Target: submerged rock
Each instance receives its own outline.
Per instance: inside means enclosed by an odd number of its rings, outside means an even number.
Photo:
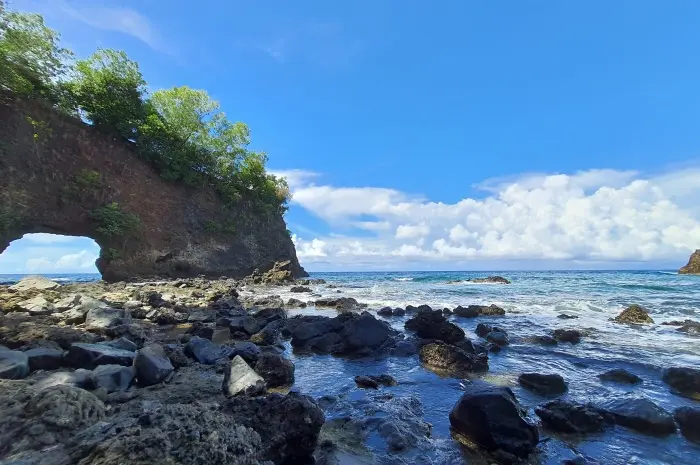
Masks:
[[[390,307],[383,307],[377,311],[377,314],[381,316],[392,316],[393,314],[393,309]]]
[[[254,371],[240,356],[236,356],[230,363],[225,371],[225,376],[222,385],[222,391],[226,396],[249,395],[254,395],[263,394],[266,389],[265,380]]]
[[[598,406],[601,410],[610,415],[616,424],[627,427],[642,433],[646,434],[662,436],[673,434],[677,429],[672,416],[668,412],[645,397],[633,396],[628,395],[626,396],[620,396],[609,400]]]
[[[689,407],[680,407],[674,411],[674,418],[678,425],[683,436],[690,441],[700,443],[700,409]]]
[[[615,316],[614,321],[618,323],[633,324],[653,324],[654,320],[651,318],[646,310],[640,306],[635,304],[628,307],[624,310],[616,317]]]
[[[625,384],[637,384],[642,382],[642,379],[638,376],[622,368],[609,370],[599,375],[598,374],[598,378],[604,381],[607,381]]]
[[[482,305],[470,305],[466,307],[459,306],[454,309],[453,312],[456,316],[471,318],[482,316],[502,316],[506,314],[504,309],[494,304],[488,306]]]
[[[509,388],[479,383],[474,383],[467,386],[465,392],[450,413],[450,424],[459,441],[461,435],[469,442],[475,443],[488,451],[496,451],[500,450],[520,458],[527,457],[534,449],[539,441],[539,435],[536,427],[528,423],[523,417],[515,396]]]
[[[421,346],[419,354],[420,360],[426,367],[441,373],[446,373],[457,377],[473,372],[480,372],[488,370],[488,356],[483,353],[469,353],[462,348],[439,341]]]
[[[462,341],[465,337],[464,331],[458,326],[448,321],[443,315],[441,311],[438,310],[434,311],[420,311],[412,318],[405,323],[406,330],[414,331],[418,337],[425,339],[434,339],[443,341],[449,344],[453,344]]]
[[[552,430],[572,434],[592,433],[600,431],[605,428],[605,418],[593,407],[560,400],[554,400],[536,408],[535,413],[541,418],[543,425]]]
[[[295,298],[290,298],[287,303],[287,307],[294,308],[305,308],[307,307],[307,303],[302,301]]]
[[[511,282],[507,279],[503,277],[499,276],[489,276],[485,278],[473,278],[468,280],[468,281],[476,283],[484,283],[505,284],[511,284]]]
[[[700,369],[685,367],[672,367],[664,370],[662,379],[678,393],[684,396],[700,400]]]
[[[295,293],[311,293],[312,291],[312,289],[308,287],[304,286],[295,286],[290,289],[290,292]]]
[[[357,376],[353,379],[358,387],[363,388],[378,389],[381,384],[388,387],[394,386],[398,384],[392,376],[385,374],[381,375]]]
[[[581,332],[577,330],[571,329],[556,329],[553,333],[553,337],[560,342],[568,342],[572,344],[576,344],[580,342],[581,338]]]
[[[519,376],[518,381],[520,385],[529,390],[543,396],[553,396],[563,394],[568,388],[568,386],[561,375],[554,374],[524,373]]]

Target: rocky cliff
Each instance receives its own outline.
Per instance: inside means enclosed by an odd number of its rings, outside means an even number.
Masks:
[[[13,241],[28,233],[42,232],[93,238],[102,248],[97,267],[106,281],[166,276],[181,277],[198,275],[239,277],[250,274],[256,268],[262,271],[270,270],[276,262],[290,260],[294,277],[307,276],[297,259],[295,249],[281,215],[260,211],[244,201],[235,206],[224,206],[214,190],[206,186],[193,188],[164,180],[147,164],[137,157],[135,149],[129,143],[99,132],[75,119],[58,113],[38,102],[23,102],[4,97],[0,99],[0,253]]]
[[[679,270],[679,274],[700,274],[700,248],[693,253],[689,259],[688,263]]]

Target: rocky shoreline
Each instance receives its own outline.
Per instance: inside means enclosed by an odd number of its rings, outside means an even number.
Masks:
[[[700,442],[700,408],[683,406],[670,413],[646,398],[631,393],[598,405],[558,399],[570,386],[559,373],[521,373],[517,383],[543,400],[528,416],[511,389],[475,378],[489,370],[490,357],[505,352],[513,341],[523,342],[498,325],[499,318],[508,318],[506,310],[495,305],[473,305],[434,310],[427,305],[372,309],[339,291],[336,298],[316,294],[317,289],[333,289],[335,285],[319,280],[296,280],[282,265],[242,280],[193,278],[158,282],[58,284],[43,278],[28,278],[13,286],[0,286],[0,415],[4,419],[0,428],[0,464],[109,464],[126,463],[215,464],[374,463],[361,461],[341,462],[344,456],[356,457],[370,431],[379,436],[393,452],[424,448],[431,435],[431,425],[423,419],[423,408],[416,398],[391,395],[398,381],[387,375],[348,376],[359,388],[377,392],[366,411],[383,413],[368,420],[327,415],[341,408],[342,400],[334,391],[315,399],[293,388],[298,367],[288,358],[328,356],[351,360],[415,359],[418,366],[447,378],[462,380],[462,395],[449,414],[453,438],[465,449],[495,463],[515,463],[536,455],[546,434],[593,434],[617,425],[643,435],[666,436],[680,433],[690,442]],[[700,370],[692,367],[669,367],[660,375],[673,394],[700,401]],[[523,341],[536,347],[579,343],[587,332],[573,328],[560,328]],[[615,324],[636,326],[654,323],[644,309],[633,304],[613,320]],[[599,374],[601,380],[633,386],[642,380],[622,368]],[[476,319],[475,339],[470,339],[456,322]],[[690,320],[673,322],[691,336],[700,324]],[[297,314],[301,308],[333,310],[335,315]],[[281,288],[298,296],[283,301],[277,293]],[[414,463],[396,454],[391,463]],[[402,328],[391,323],[405,318]]]

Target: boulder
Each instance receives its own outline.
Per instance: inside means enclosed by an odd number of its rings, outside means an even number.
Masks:
[[[406,330],[414,331],[418,337],[426,339],[434,339],[443,341],[449,344],[453,344],[462,341],[465,337],[464,331],[458,326],[448,321],[443,315],[441,311],[438,310],[434,311],[420,311],[412,318],[405,323]]]
[[[142,348],[138,351],[134,360],[134,367],[136,370],[137,379],[140,386],[147,386],[159,383],[163,381],[174,371],[174,367],[167,356],[163,347],[158,344],[152,344]]]
[[[484,337],[485,338],[490,332],[494,331],[494,328],[490,325],[483,323],[478,323],[475,329],[475,334],[480,337]]]
[[[138,348],[137,344],[128,339],[124,337],[119,338],[111,341],[101,342],[101,344],[120,349],[136,352]]]
[[[377,313],[378,315],[383,316],[392,316],[393,314],[393,309],[390,307],[384,307],[377,311]]]
[[[188,318],[188,313],[178,312],[175,309],[162,307],[163,308],[155,308],[146,314],[147,319],[159,325],[173,325],[186,322]]]
[[[0,352],[0,379],[24,379],[30,372],[29,360],[27,356],[24,352],[1,349]]]
[[[257,362],[262,352],[261,350],[255,343],[247,341],[243,341],[241,342],[237,342],[233,347],[231,352],[230,357],[241,356],[249,365],[254,366]]]
[[[28,358],[29,366],[31,371],[40,370],[54,370],[60,368],[63,362],[63,356],[64,352],[60,350],[48,348],[34,348],[36,349],[31,349],[24,352]]]
[[[485,339],[499,347],[503,347],[509,345],[509,340],[508,336],[505,331],[501,330],[495,330],[490,332],[486,335]]]
[[[304,286],[295,286],[290,289],[290,292],[295,293],[311,293],[312,291],[312,289],[308,287]]]
[[[210,323],[205,323],[195,322],[185,333],[193,336],[197,336],[202,338],[212,340],[215,330],[215,326]]]
[[[407,313],[406,312],[404,309],[400,308],[396,308],[392,311],[392,315],[395,316],[399,316],[397,317],[403,316]]]
[[[357,300],[353,298],[345,297],[327,297],[325,298],[317,299],[314,303],[315,306],[321,308],[333,308],[337,310],[347,311],[360,308],[364,305],[359,304]]]
[[[380,375],[357,376],[353,379],[358,387],[363,388],[378,389],[381,384],[388,387],[395,386],[398,384],[395,379],[391,376],[386,374]]]
[[[539,435],[536,427],[528,423],[523,417],[515,396],[509,388],[479,383],[468,384],[464,393],[452,410],[449,417],[451,426],[458,440],[462,439],[478,445],[488,451],[502,451],[520,458],[527,457],[534,449],[539,441]]]
[[[540,345],[547,346],[553,346],[558,344],[558,342],[554,337],[547,335],[542,335],[540,336],[535,336],[530,339],[532,342]]]
[[[511,282],[507,279],[500,276],[489,276],[485,278],[474,278],[467,280],[474,283],[482,283],[505,284],[511,284]]]
[[[208,323],[216,321],[216,312],[212,311],[195,311],[188,315],[187,321],[191,323]]]
[[[97,308],[104,308],[109,307],[105,302],[83,295],[73,295],[58,302],[56,305],[57,311],[62,312],[56,316],[68,324],[81,324],[85,322],[87,314],[90,310]]]
[[[566,383],[561,375],[555,374],[524,373],[519,376],[518,381],[520,385],[529,390],[543,396],[554,396],[562,394],[568,389],[567,383]]]
[[[635,304],[628,307],[624,310],[616,317],[615,316],[614,321],[618,323],[631,324],[653,324],[654,320],[650,317],[648,313],[644,308],[640,306]]]
[[[102,330],[117,326],[130,324],[132,321],[130,314],[127,310],[107,307],[95,307],[90,309],[89,309],[86,315],[85,324],[88,329],[95,330]]]
[[[230,350],[219,346],[213,343],[210,340],[194,336],[187,343],[184,349],[184,353],[198,362],[203,364],[214,365],[218,361],[229,357]]]
[[[222,406],[222,410],[230,414],[243,425],[252,428],[261,436],[263,447],[262,458],[278,464],[287,463],[314,463],[310,460],[317,445],[319,433],[325,419],[323,412],[315,402],[309,397],[292,392],[286,395],[282,395],[274,393],[263,397],[251,398],[239,396],[231,398]]]
[[[642,379],[638,376],[622,368],[615,369],[609,370],[599,375],[598,374],[598,378],[604,381],[614,382],[624,384],[637,384],[642,382]]]
[[[482,305],[470,305],[467,307],[458,306],[453,310],[453,314],[457,316],[468,318],[472,318],[480,316],[502,316],[506,314],[504,309],[493,304],[488,306]]]
[[[690,441],[700,443],[700,409],[686,406],[678,408],[674,411],[674,418],[680,429],[682,435]]]
[[[254,334],[261,330],[264,325],[256,319],[251,316],[238,316],[230,319],[229,328],[230,334],[234,335],[243,333],[249,336]]]
[[[684,266],[679,269],[679,274],[700,274],[700,249],[694,251],[690,257],[688,263]]]
[[[259,357],[254,366],[255,372],[261,376],[265,381],[268,387],[291,386],[294,382],[294,377],[295,367],[293,363],[280,355],[275,353],[263,352]]]
[[[700,369],[685,367],[671,367],[663,371],[662,379],[678,393],[684,396],[700,400]]]
[[[391,355],[398,357],[408,357],[416,355],[418,352],[418,345],[413,341],[401,340],[396,342],[394,346],[391,350]]]
[[[132,366],[112,365],[100,365],[93,370],[89,378],[93,389],[104,389],[109,393],[128,390],[136,374],[136,370]]]
[[[541,419],[544,426],[554,431],[571,434],[581,434],[598,432],[604,429],[605,425],[605,418],[593,407],[560,400],[555,400],[535,408],[535,412]]]
[[[113,364],[127,366],[131,366],[135,356],[134,352],[116,348],[101,344],[74,343],[70,347],[65,357],[66,362],[77,368],[93,369],[100,365]]]
[[[83,369],[78,369],[72,372],[64,371],[52,372],[35,384],[34,386],[37,390],[41,390],[55,386],[68,385],[86,389],[92,389],[93,385],[91,379],[92,371]]]
[[[295,298],[290,298],[287,303],[287,307],[294,308],[305,308],[307,307],[307,303],[302,301]]]
[[[481,353],[469,353],[462,348],[439,341],[422,345],[419,354],[420,360],[426,367],[439,373],[444,373],[454,376],[460,377],[466,374],[474,372],[488,371],[488,355]]]
[[[54,305],[48,302],[43,296],[39,295],[32,298],[18,303],[17,305],[19,309],[28,313],[33,316],[49,315],[56,311]]]
[[[222,391],[226,396],[249,395],[254,395],[263,394],[266,389],[265,380],[254,371],[240,356],[235,356],[226,368],[224,379],[222,385]]]
[[[361,315],[348,319],[339,333],[342,343],[342,345],[335,350],[335,353],[344,354],[366,354],[378,350],[392,341],[392,336],[395,332],[386,322],[378,320],[370,312],[363,312]]]
[[[572,329],[556,329],[553,333],[553,337],[560,342],[568,342],[572,344],[576,344],[580,342],[581,338],[581,334],[580,331]]]
[[[609,399],[599,406],[600,409],[611,417],[616,424],[632,429],[645,434],[660,436],[664,436],[672,434],[677,430],[672,416],[665,410],[654,403],[650,400],[644,397],[628,395],[624,395]]]
[[[180,344],[165,344],[163,348],[168,358],[175,369],[190,366],[192,363],[191,359],[185,354],[184,347]]]
[[[35,290],[39,291],[52,290],[56,289],[61,286],[56,282],[42,276],[29,276],[22,279],[18,282],[9,288],[15,291],[26,291]]]

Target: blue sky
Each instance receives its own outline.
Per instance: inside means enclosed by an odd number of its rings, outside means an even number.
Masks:
[[[700,243],[699,195],[700,103],[699,81],[700,3],[694,0],[654,1],[461,0],[430,2],[404,1],[216,1],[14,0],[13,8],[44,13],[48,24],[62,33],[65,44],[84,57],[99,46],[123,49],[138,62],[151,89],[181,85],[206,89],[231,117],[250,124],[254,148],[269,152],[271,169],[288,177],[295,195],[287,220],[294,234],[302,264],[311,270],[678,267]],[[0,257],[0,272],[26,271],[26,261],[45,257],[54,271],[60,256],[37,255],[36,244],[22,241]],[[47,251],[59,245],[68,255],[98,250],[84,241],[53,243],[44,238]]]

